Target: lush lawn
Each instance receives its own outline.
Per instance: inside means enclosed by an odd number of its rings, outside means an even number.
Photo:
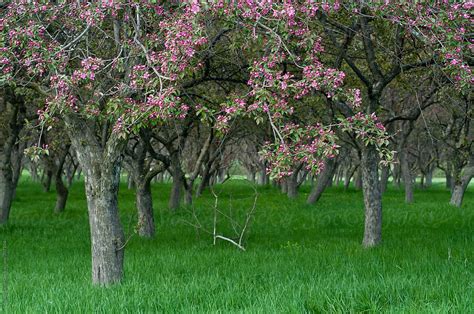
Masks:
[[[9,226],[0,230],[0,240],[6,239],[8,247],[8,303],[3,311],[8,313],[123,312],[137,313],[164,312],[254,312],[264,313],[339,312],[474,313],[474,190],[472,185],[467,193],[463,207],[459,209],[448,205],[449,193],[439,183],[430,190],[415,192],[416,204],[404,205],[402,191],[392,189],[384,196],[384,243],[378,249],[366,250],[361,247],[363,228],[363,206],[361,193],[354,190],[345,192],[340,188],[331,188],[316,206],[305,205],[305,199],[310,187],[305,187],[297,200],[289,200],[273,188],[260,188],[255,220],[246,243],[247,251],[243,252],[225,241],[213,246],[211,236],[188,225],[184,221],[192,222],[192,215],[185,209],[172,216],[166,209],[169,185],[154,186],[157,227],[157,239],[147,240],[132,236],[126,251],[126,278],[120,286],[105,289],[90,286],[90,250],[87,215],[82,184],[75,183],[66,213],[57,217],[52,213],[55,197],[54,192],[43,194],[39,186],[24,178],[19,187]],[[242,210],[250,208],[253,201],[253,191],[244,181],[232,181],[219,188],[221,210],[242,215]],[[135,218],[133,192],[126,189],[124,184],[121,191],[122,221],[128,234],[132,233]],[[211,229],[213,197],[208,193],[196,202],[195,210],[202,224]],[[218,230],[227,235],[232,235],[229,225],[221,216]]]

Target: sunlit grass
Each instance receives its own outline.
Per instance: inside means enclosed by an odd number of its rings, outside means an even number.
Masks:
[[[243,252],[230,244],[221,241],[212,246],[212,236],[187,224],[196,222],[190,210],[183,209],[173,216],[166,208],[170,185],[154,185],[157,232],[156,239],[146,240],[133,235],[126,249],[126,277],[121,285],[105,289],[93,287],[90,280],[90,250],[87,213],[82,183],[75,183],[66,212],[61,215],[53,215],[55,195],[43,193],[39,185],[24,177],[18,189],[9,226],[0,229],[0,237],[7,240],[8,298],[2,309],[5,313],[124,312],[138,313],[163,312],[257,312],[261,313],[290,312],[381,312],[432,313],[441,312],[472,313],[474,309],[474,208],[473,187],[468,191],[462,209],[448,205],[449,194],[439,182],[429,190],[416,190],[414,205],[404,205],[402,192],[392,187],[384,197],[384,242],[378,249],[366,250],[360,246],[363,233],[363,205],[361,193],[352,189],[346,192],[337,187],[329,189],[317,205],[306,205],[305,199],[310,187],[304,187],[298,199],[290,200],[271,187],[260,188],[255,217],[245,244],[247,251]],[[231,181],[217,188],[220,209],[242,221],[246,211],[252,207],[254,191],[245,181]],[[133,191],[127,190],[124,183],[120,194],[122,222],[128,236],[132,233],[136,222]],[[202,225],[212,230],[213,196],[207,191],[195,204],[194,211]],[[217,232],[234,237],[230,223],[221,215]]]

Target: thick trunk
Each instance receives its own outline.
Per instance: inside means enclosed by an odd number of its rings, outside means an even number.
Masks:
[[[361,164],[363,183],[363,189],[365,208],[365,224],[363,244],[366,247],[372,247],[377,245],[381,242],[382,236],[382,204],[378,171],[378,153],[374,145],[363,148]]]
[[[138,214],[138,232],[139,236],[144,237],[153,237],[155,234],[155,229],[153,209],[153,203],[150,182],[145,182],[137,184],[136,193],[136,199]]]
[[[118,193],[120,178],[120,166],[117,164],[111,167],[97,165],[91,169],[84,169],[86,184],[86,191],[89,213],[90,230],[91,234],[92,268],[92,279],[94,284],[106,285],[119,282],[123,277],[124,244],[124,233],[120,222],[118,210]]]
[[[413,194],[413,181],[412,176],[410,170],[408,158],[407,153],[402,151],[400,155],[401,170],[403,178],[405,191],[405,202],[408,203],[412,203],[414,199]]]
[[[308,197],[307,202],[309,204],[313,204],[317,202],[320,198],[327,186],[334,173],[336,164],[335,159],[328,159],[325,164],[325,167],[318,177],[316,185],[313,188],[311,192]]]
[[[99,285],[108,285],[120,282],[123,277],[123,269],[125,242],[124,232],[120,221],[118,205],[118,195],[120,180],[121,155],[126,142],[115,133],[111,133],[106,143],[101,145],[96,136],[94,125],[88,121],[83,120],[74,114],[70,115],[66,113],[63,117],[66,124],[66,128],[77,156],[81,168],[84,173],[86,193],[88,208],[91,239],[92,279],[93,283]]]
[[[474,174],[474,166],[470,167],[468,167],[465,171],[465,172],[460,179],[455,181],[453,185],[453,191],[451,195],[450,205],[451,204],[458,207],[459,207],[463,204],[462,203],[464,196],[466,190]]]
[[[6,224],[9,218],[11,206],[13,198],[14,188],[13,189],[12,175],[11,168],[0,166],[0,224]]]

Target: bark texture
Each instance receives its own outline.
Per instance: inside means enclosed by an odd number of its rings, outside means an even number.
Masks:
[[[363,149],[362,153],[361,170],[362,168],[363,189],[365,208],[365,224],[363,244],[366,247],[373,247],[378,245],[382,239],[382,204],[378,171],[378,152],[374,146],[368,146]]]
[[[336,162],[334,158],[326,159],[324,170],[320,174],[317,179],[317,183],[316,183],[308,197],[307,202],[309,204],[313,204],[317,202],[320,198],[334,174],[336,166]]]

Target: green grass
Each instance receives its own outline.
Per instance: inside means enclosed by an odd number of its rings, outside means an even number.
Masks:
[[[383,244],[376,249],[366,250],[361,247],[363,231],[363,205],[361,192],[353,190],[345,192],[340,188],[330,188],[316,206],[305,205],[305,199],[310,187],[304,187],[297,200],[290,200],[271,187],[260,188],[256,216],[246,243],[246,253],[223,241],[213,246],[211,236],[183,223],[192,220],[192,215],[184,209],[172,216],[166,209],[170,185],[154,185],[157,231],[157,237],[150,241],[133,236],[126,249],[125,281],[120,285],[105,289],[92,286],[90,278],[90,249],[86,206],[82,184],[74,184],[66,213],[58,216],[52,213],[55,199],[54,191],[45,195],[38,185],[24,178],[19,186],[9,225],[0,230],[0,238],[8,241],[8,303],[2,308],[5,313],[127,312],[136,313],[171,312],[269,313],[372,312],[409,313],[474,313],[474,198],[472,185],[467,193],[462,208],[448,206],[449,194],[439,182],[432,189],[416,191],[414,204],[404,205],[402,192],[392,187],[384,197],[384,215]],[[253,190],[243,181],[231,181],[218,188],[221,210],[231,210],[241,216],[253,203]],[[120,196],[122,221],[128,235],[132,232],[135,220],[133,192],[122,185]],[[205,227],[211,227],[213,198],[208,192],[196,202],[195,211]],[[229,224],[221,218],[218,231],[231,236]]]

